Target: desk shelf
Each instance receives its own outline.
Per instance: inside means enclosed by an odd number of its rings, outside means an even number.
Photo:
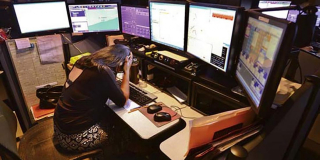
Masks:
[[[147,82],[148,82],[152,84],[157,88],[163,91],[169,95],[171,95],[165,88],[175,86],[179,89],[187,96],[186,104],[189,105],[191,104],[191,96],[192,80],[193,76],[188,77],[180,72],[181,71],[174,71],[158,64],[151,62],[153,61],[148,60],[144,60],[144,65],[145,69],[144,69],[147,73],[152,71],[147,69],[149,65],[150,65],[154,67],[152,70],[153,78],[151,79],[146,77]]]
[[[201,72],[197,76],[193,76],[188,72],[183,69],[179,69],[173,70],[167,67],[160,64],[154,62],[151,58],[147,57],[142,54],[138,54],[139,60],[141,64],[142,78],[152,85],[170,96],[173,96],[165,89],[168,87],[175,86],[187,95],[187,99],[186,104],[192,106],[195,110],[199,111],[203,114],[214,114],[229,110],[250,106],[246,98],[232,92],[231,89],[238,85],[235,79],[217,71],[213,70],[209,67]],[[201,103],[207,103],[202,100],[205,96],[210,102],[206,105]],[[166,80],[172,82],[165,84]],[[152,73],[154,78],[149,78],[152,77]],[[216,106],[214,107],[208,107],[210,106]]]
[[[198,111],[200,111],[202,114],[211,115],[219,113],[230,110],[238,109],[240,108],[249,106],[249,104],[245,102],[244,103],[237,99],[231,95],[221,92],[203,84],[197,82],[193,82],[193,89],[192,87],[193,93],[192,98],[192,102],[191,106]]]

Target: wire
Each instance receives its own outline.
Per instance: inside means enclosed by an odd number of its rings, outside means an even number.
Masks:
[[[162,93],[162,91],[158,90],[159,91],[152,92],[152,94]]]
[[[169,107],[175,108],[175,113],[178,109],[180,112],[180,116],[184,118],[195,119],[199,117],[191,117],[183,116],[181,108],[182,109],[184,109],[177,106],[172,105]],[[186,106],[186,104],[184,108],[188,107]]]
[[[298,66],[300,74],[300,81],[302,84],[302,76],[303,78],[302,73],[302,71],[299,60],[298,62]]]
[[[170,117],[175,117],[178,113],[176,111],[178,110],[175,110],[175,113],[173,116]]]
[[[61,34],[65,39],[77,49],[80,53],[80,54],[84,53],[76,46],[75,45],[70,39],[63,34]]]
[[[292,59],[289,59],[287,62],[287,63],[285,68],[289,67],[288,66],[292,61]]]

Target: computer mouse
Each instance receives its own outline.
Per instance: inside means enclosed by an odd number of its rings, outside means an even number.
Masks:
[[[169,113],[165,112],[159,112],[155,114],[154,117],[154,121],[158,122],[169,121],[171,120],[171,115]]]
[[[150,114],[152,114],[162,110],[162,107],[159,105],[153,104],[155,105],[151,105],[147,108],[147,112]]]

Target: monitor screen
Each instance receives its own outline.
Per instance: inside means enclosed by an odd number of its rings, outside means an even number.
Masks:
[[[288,22],[274,18],[265,17],[261,13],[251,12],[252,13],[249,17],[247,23],[241,52],[240,53],[239,60],[236,71],[236,77],[239,81],[240,85],[243,87],[255,109],[260,110],[262,106],[271,108],[275,93],[284,69],[285,63],[282,62],[290,52],[292,44],[294,32],[294,29],[288,29]],[[286,42],[290,40],[290,44]],[[289,35],[288,31],[291,31]]]
[[[291,2],[292,1],[260,1],[258,7],[262,9],[265,8],[270,8],[281,7],[285,7],[290,6]],[[286,19],[288,14],[288,10],[283,10],[279,11],[270,11],[262,12],[262,13],[279,18]]]
[[[298,14],[299,16],[300,11],[296,10],[289,10],[287,17],[287,20],[295,23],[297,19]]]
[[[136,36],[145,38],[150,39],[150,32],[149,13],[149,9],[147,8],[134,7],[126,6],[121,6],[121,14],[122,32],[124,33]]]
[[[22,34],[39,32],[46,31],[57,30],[62,29],[66,29],[70,28],[70,26],[68,18],[67,9],[65,1],[58,1],[54,2],[43,2],[29,3],[25,3],[13,4],[14,9],[17,20]]]
[[[172,48],[183,51],[184,50],[185,34],[185,12],[186,6],[184,3],[180,3],[160,2],[156,2],[150,1],[150,14],[151,40],[154,42],[165,45]]]
[[[295,23],[297,19],[298,14],[299,16],[300,11],[296,10],[289,10],[287,18],[287,20]],[[315,7],[319,10],[316,12],[317,18],[315,26],[319,26],[320,22],[320,6],[317,6]],[[302,12],[301,14],[303,15],[306,14]]]
[[[74,33],[80,33],[101,32],[107,32],[120,31],[119,19],[118,4],[116,3],[111,3],[109,4],[80,4],[68,5],[69,11],[72,27]]]
[[[195,4],[190,4],[189,13],[188,31],[187,52],[197,57],[219,69],[225,72],[227,71],[227,65],[230,53],[230,49],[231,41],[233,37],[233,33],[236,16],[236,12],[237,12],[235,8],[221,8],[221,6],[203,6]]]

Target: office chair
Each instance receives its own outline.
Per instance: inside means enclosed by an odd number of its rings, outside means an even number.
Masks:
[[[71,153],[63,150],[53,138],[53,117],[42,121],[32,127],[25,132],[20,141],[19,149],[17,149],[16,135],[17,121],[14,114],[10,108],[4,103],[0,100],[0,159],[5,160],[43,160],[71,160],[69,159],[75,160],[93,157],[103,156],[102,149],[99,148],[91,151],[80,153]]]

